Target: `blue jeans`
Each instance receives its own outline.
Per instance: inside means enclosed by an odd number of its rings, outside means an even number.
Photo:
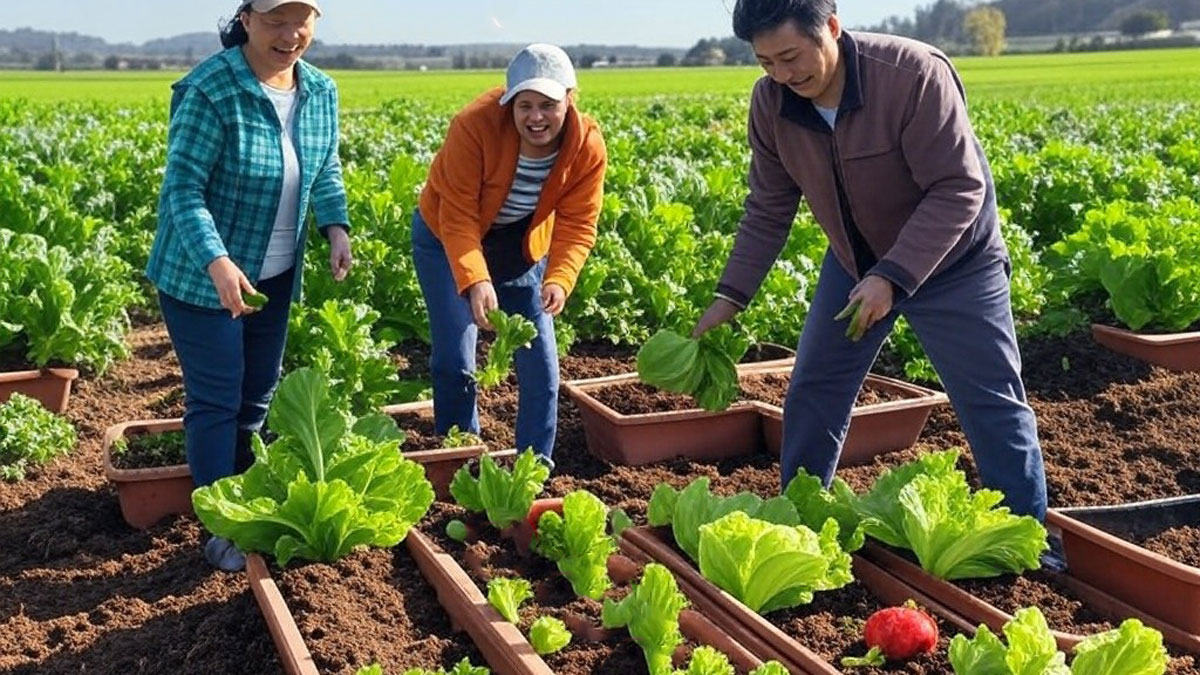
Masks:
[[[294,269],[260,283],[255,287],[271,299],[260,311],[235,319],[225,309],[215,310],[182,302],[160,291],[159,300],[165,322],[182,370],[185,394],[184,425],[188,462],[195,485],[202,487],[235,473],[235,457],[248,451],[249,434],[260,429],[266,417],[270,400],[279,379],[286,338]],[[244,458],[237,469],[245,470]]]
[[[435,427],[438,433],[445,434],[452,425],[479,434],[479,421],[476,403],[475,358],[477,331],[468,300],[459,293],[443,246],[430,230],[418,211],[414,214],[412,226],[413,255],[418,280],[428,309],[431,332],[431,373],[433,386]],[[556,435],[559,374],[553,320],[542,308],[541,291],[547,260],[543,259],[522,275],[495,286],[499,307],[509,314],[520,314],[534,323],[539,333],[528,348],[518,348],[514,358],[519,390],[515,435],[517,449],[532,448],[537,455],[551,459]]]
[[[844,337],[846,322],[832,319],[845,306],[855,281],[828,252],[821,269],[816,293],[803,329],[784,409],[781,472],[784,486],[800,467],[830,483],[835,472],[857,393],[898,315],[905,315],[938,373],[968,439],[983,485],[1004,492],[1012,512],[1044,519],[1047,499],[1043,463],[1034,413],[1028,405],[1020,374],[1021,366],[1011,310],[1008,261],[981,255],[966,259],[923,285],[913,296],[897,301],[891,313],[871,328],[857,344]]]

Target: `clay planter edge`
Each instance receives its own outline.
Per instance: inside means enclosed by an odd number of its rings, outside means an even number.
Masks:
[[[872,387],[904,395],[904,399],[854,407],[838,466],[853,466],[870,462],[876,455],[910,447],[917,441],[933,409],[950,401],[946,394],[900,380],[869,373],[863,383]],[[758,402],[762,416],[763,434],[768,451],[778,457],[781,448],[783,410],[779,406]]]
[[[934,577],[917,565],[873,542],[868,542],[863,550],[864,555],[891,574],[932,597],[971,622],[984,624],[998,633],[1013,616],[997,607],[959,588],[950,582]],[[1058,581],[1092,608],[1115,619],[1114,624],[1128,618],[1137,618],[1146,625],[1160,631],[1166,641],[1200,654],[1200,637],[1188,634],[1104,592],[1072,575],[1068,566],[1068,572],[1058,575]],[[1051,629],[1060,649],[1070,652],[1073,647],[1088,636]]]
[[[414,528],[407,535],[405,543],[425,578],[436,591],[439,602],[450,616],[454,626],[467,632],[485,658],[493,672],[499,675],[553,675],[552,671],[535,651],[517,627],[504,619],[488,602],[464,570],[452,556],[437,551],[431,541]]]
[[[641,465],[670,459],[681,456],[701,461],[722,459],[754,452],[763,448],[761,418],[756,403],[746,401],[734,403],[729,409],[719,412],[710,412],[699,409],[626,415],[619,413],[595,398],[590,392],[609,386],[640,381],[636,372],[617,375],[563,382],[562,387],[578,407],[589,451],[603,460],[620,465]],[[739,365],[739,375],[762,370],[750,371]],[[758,367],[777,361],[751,365]]]
[[[1200,371],[1200,331],[1168,334],[1144,334],[1101,324],[1092,324],[1091,329],[1094,340],[1109,350],[1175,371]]]
[[[80,372],[76,369],[64,368],[46,368],[35,370],[0,372],[0,403],[6,402],[13,393],[21,393],[37,400],[50,411],[56,413],[63,413],[68,405],[72,382],[78,378]]]
[[[789,635],[765,618],[703,577],[695,566],[672,548],[669,531],[665,528],[636,527],[625,531],[623,536],[655,559],[669,568],[680,580],[694,586],[723,614],[733,618],[783,657],[781,661],[794,664],[798,669],[811,675],[831,675],[843,672],[834,665],[824,660],[795,637]],[[889,574],[860,556],[855,555],[853,571],[855,578],[880,600],[889,605],[899,605],[910,598],[965,633],[974,633],[975,626],[941,603]]]
[[[320,675],[318,670],[290,611],[276,584],[270,575],[266,562],[259,553],[251,553],[246,556],[246,577],[258,605],[266,623],[282,665],[283,671],[289,675]]]
[[[449,486],[454,474],[463,464],[484,454],[488,454],[497,459],[516,456],[516,449],[489,451],[485,444],[452,448],[444,448],[404,452],[402,447],[402,455],[406,458],[419,463],[425,467],[426,477],[432,484],[437,498],[444,501],[450,501]],[[409,403],[389,405],[382,408],[382,413],[393,417],[400,414],[419,413],[432,410],[432,401],[418,401]]]
[[[1165,621],[1193,637],[1200,636],[1200,568],[1186,565],[1151,551],[1085,523],[1065,513],[1051,509],[1047,515],[1047,524],[1060,529],[1071,575],[1114,597]],[[1196,637],[1193,650],[1200,653],[1200,637]]]
[[[122,514],[127,523],[136,529],[146,529],[168,515],[193,513],[191,496],[194,486],[189,468],[186,464],[137,469],[119,469],[114,466],[112,460],[112,445],[120,438],[129,436],[131,432],[158,433],[182,430],[182,418],[133,421],[116,424],[106,430],[103,441],[103,467],[106,478],[114,484]]]

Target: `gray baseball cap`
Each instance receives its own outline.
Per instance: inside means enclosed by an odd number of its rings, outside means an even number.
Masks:
[[[576,88],[577,84],[575,71],[568,55],[560,48],[553,45],[536,43],[526,47],[513,58],[507,69],[507,88],[499,103],[505,105],[521,92],[530,90],[535,91],[557,101],[564,100],[568,90]]]
[[[269,12],[285,4],[294,3],[306,5],[312,8],[318,17],[322,15],[321,9],[316,0],[253,0],[250,4],[251,9],[256,12],[262,13]]]

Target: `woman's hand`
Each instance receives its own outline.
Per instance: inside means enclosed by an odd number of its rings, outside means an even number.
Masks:
[[[565,306],[566,295],[565,291],[559,284],[553,283],[546,283],[541,290],[541,297],[544,311],[548,313],[553,317],[557,317],[563,310]]]
[[[327,228],[326,232],[330,245],[330,261],[331,273],[335,281],[340,282],[345,279],[353,263],[350,240],[347,230],[341,226],[335,225]]]
[[[494,287],[491,281],[480,281],[468,288],[468,297],[471,309],[476,325],[480,328],[491,331],[495,329],[487,318],[487,313],[498,308],[498,302]]]
[[[222,256],[209,263],[207,270],[220,299],[222,307],[230,311],[231,317],[235,319],[243,315],[249,314],[257,310],[246,305],[242,299],[242,292],[257,293],[244,274],[228,256]]]

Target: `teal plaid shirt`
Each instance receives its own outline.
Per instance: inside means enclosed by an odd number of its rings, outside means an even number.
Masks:
[[[256,284],[272,232],[280,199],[284,165],[279,117],[239,48],[230,48],[207,59],[172,87],[166,170],[159,201],[157,233],[145,273],[158,289],[180,301],[208,308],[221,308],[219,297],[206,269],[209,263],[225,254]],[[330,78],[302,60],[297,69],[299,88],[293,133],[301,172],[296,247],[296,271],[293,299],[299,299],[303,255],[310,205],[319,228],[348,224],[347,206],[338,153],[338,107],[336,86]]]

